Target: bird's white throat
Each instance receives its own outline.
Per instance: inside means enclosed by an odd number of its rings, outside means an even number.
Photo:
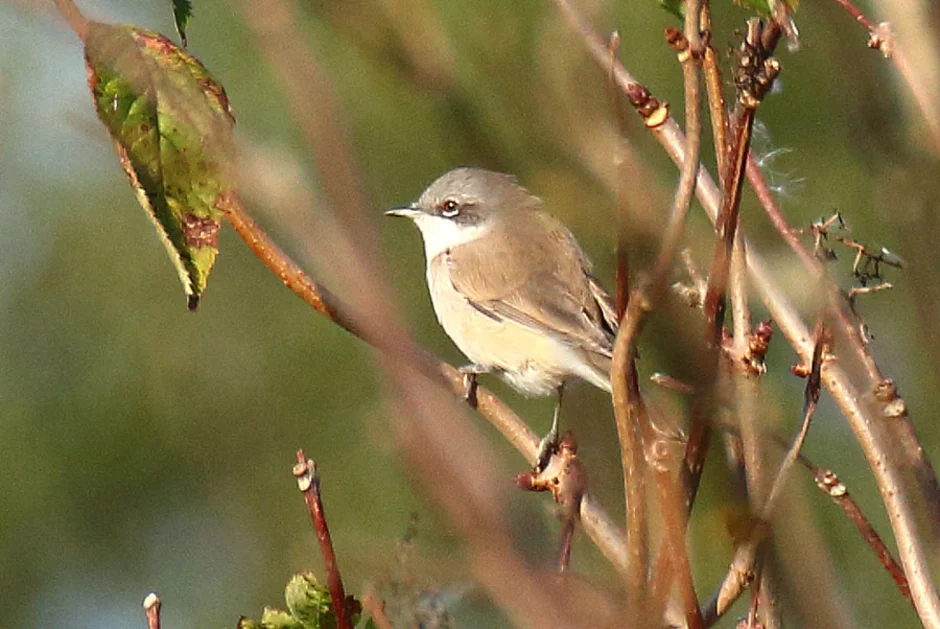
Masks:
[[[454,220],[425,213],[414,216],[414,222],[421,232],[425,247],[426,258],[429,263],[440,254],[464,244],[471,242],[483,236],[488,231],[490,226],[486,224],[480,225],[461,225]]]

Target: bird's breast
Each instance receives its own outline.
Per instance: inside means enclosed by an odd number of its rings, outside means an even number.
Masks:
[[[527,395],[545,395],[551,393],[568,377],[575,375],[594,381],[609,382],[604,375],[582,375],[581,371],[592,370],[579,351],[544,331],[535,329],[505,318],[490,316],[474,306],[454,288],[449,276],[446,255],[442,254],[428,262],[427,279],[431,298],[437,318],[447,334],[471,362],[501,371],[504,378],[514,387]]]

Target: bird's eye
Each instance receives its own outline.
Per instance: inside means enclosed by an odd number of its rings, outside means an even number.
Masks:
[[[460,208],[459,204],[453,199],[448,199],[442,203],[441,208],[441,212],[442,216],[447,217],[452,217],[456,216],[459,212]]]

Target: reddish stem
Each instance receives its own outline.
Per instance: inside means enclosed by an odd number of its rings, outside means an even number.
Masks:
[[[325,515],[321,498],[319,478],[314,461],[306,458],[303,450],[297,450],[297,463],[292,470],[302,492],[313,522],[327,574],[328,585],[334,610],[336,615],[338,629],[353,629],[346,608],[346,598],[343,585]]]

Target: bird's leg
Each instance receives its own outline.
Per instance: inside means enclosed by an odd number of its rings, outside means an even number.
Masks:
[[[557,387],[557,400],[553,415],[553,419],[551,428],[547,435],[540,441],[538,453],[536,460],[536,471],[543,471],[551,458],[558,450],[559,438],[559,422],[562,400],[564,384],[563,383]]]
[[[464,399],[471,407],[477,407],[476,390],[477,392],[477,375],[488,373],[492,370],[488,366],[473,363],[460,367],[459,370],[463,376],[464,389]]]

